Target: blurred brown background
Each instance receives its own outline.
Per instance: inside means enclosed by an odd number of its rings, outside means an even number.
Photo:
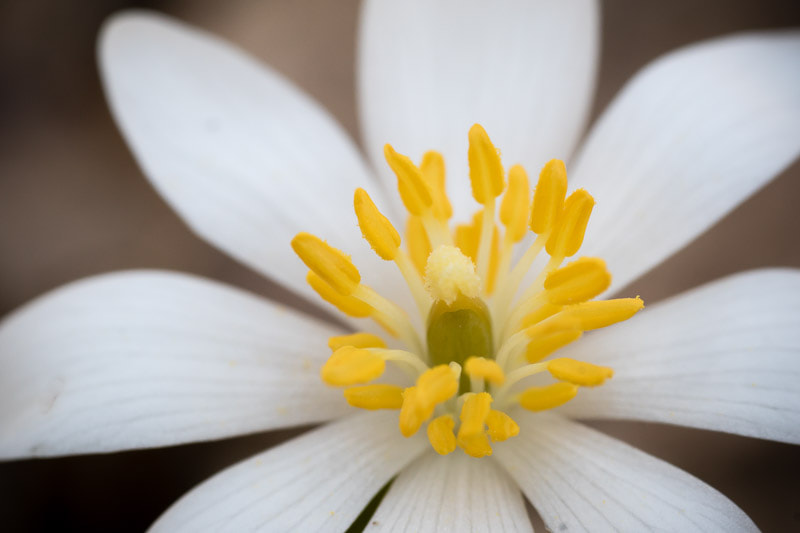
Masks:
[[[102,96],[94,60],[94,40],[100,24],[109,13],[128,7],[156,8],[220,34],[277,68],[327,106],[357,139],[354,90],[354,51],[358,2],[314,0],[155,1],[87,0],[80,2],[5,0],[0,6],[0,312],[5,314],[26,301],[69,280],[110,270],[146,267],[188,271],[234,284],[277,299],[288,300],[288,294],[195,238],[142,178],[111,120]],[[283,432],[189,446],[106,455],[0,464],[0,519],[4,531],[142,531],[182,493],[216,471],[295,432]],[[687,470],[733,499],[766,531],[800,531],[800,448],[702,431],[634,423],[593,424]],[[800,26],[800,2],[789,0],[691,1],[651,2],[611,0],[604,3],[601,69],[594,111],[596,117],[629,76],[655,56],[689,42],[736,31]],[[800,266],[800,211],[800,163],[795,165],[682,252],[639,281],[629,292],[641,294],[648,303],[725,274],[752,267],[782,265]]]

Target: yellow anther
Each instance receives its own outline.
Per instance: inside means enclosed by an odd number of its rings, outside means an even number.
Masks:
[[[582,189],[578,189],[569,196],[564,203],[564,208],[546,245],[546,252],[554,257],[569,257],[575,254],[582,244],[585,232],[595,201],[589,193]]]
[[[463,435],[468,435],[476,433],[483,432],[486,419],[489,413],[492,400],[492,396],[488,393],[483,392],[479,393],[467,393],[460,415],[461,425],[459,429],[459,439]]]
[[[547,363],[547,369],[554,378],[577,385],[590,387],[600,385],[607,379],[613,377],[613,370],[608,367],[599,366],[569,358],[562,357],[552,360]]]
[[[492,455],[492,449],[487,435],[485,431],[480,432],[467,435],[461,435],[459,431],[459,436],[457,439],[457,444],[469,455],[476,458],[486,457]]]
[[[643,301],[638,296],[634,298],[626,298],[586,302],[565,308],[558,316],[564,319],[574,319],[580,323],[580,329],[587,331],[602,328],[628,319],[644,307]]]
[[[335,290],[344,295],[350,295],[359,286],[361,278],[359,272],[348,256],[339,250],[329,245],[317,237],[308,233],[300,232],[292,240],[291,245],[295,252],[309,268]]]
[[[519,398],[520,405],[524,408],[533,411],[541,411],[557,407],[565,403],[574,398],[578,390],[578,386],[571,383],[563,382],[559,382],[548,386],[531,387],[524,391]]]
[[[547,303],[543,305],[524,316],[520,324],[520,330],[536,324],[548,318],[561,310],[562,306]]]
[[[557,331],[551,333],[539,336],[530,341],[526,349],[526,360],[530,363],[536,363],[563,347],[579,339],[582,335],[582,331],[577,329]]]
[[[429,256],[426,268],[425,281],[425,286],[432,298],[436,301],[443,301],[448,305],[455,301],[458,296],[462,295],[468,298],[474,298],[478,296],[480,288],[480,281],[475,271],[475,267],[472,261],[455,246],[440,245]]]
[[[352,317],[361,318],[369,317],[374,313],[374,309],[366,303],[351,296],[342,295],[311,270],[306,276],[306,280],[309,284],[319,295],[324,300],[333,305],[342,312],[347,315]]]
[[[528,338],[535,339],[547,336],[551,334],[563,331],[581,330],[581,321],[571,316],[567,316],[563,313],[552,316],[544,321],[540,322],[528,327],[523,330]]]
[[[429,151],[424,154],[420,168],[423,178],[428,185],[430,189],[433,202],[433,213],[436,218],[441,221],[445,221],[451,218],[453,213],[452,208],[446,193],[445,176],[445,165],[444,160],[441,154],[435,151]]]
[[[544,234],[553,229],[562,211],[567,188],[567,175],[563,160],[552,159],[541,170],[534,195],[529,226],[534,233]]]
[[[441,364],[430,369],[421,374],[417,380],[416,385],[416,399],[423,408],[434,407],[439,404],[446,401],[455,395],[458,390],[458,379],[448,364]]]
[[[492,441],[504,441],[519,434],[519,425],[507,414],[497,410],[490,410],[486,420],[486,424],[488,429],[488,434]]]
[[[407,222],[405,236],[406,244],[410,258],[421,276],[424,276],[426,264],[429,256],[432,250],[430,242],[420,217],[409,215]]]
[[[469,357],[466,361],[464,368],[465,371],[470,377],[483,379],[495,385],[502,385],[505,380],[505,375],[502,369],[495,360],[489,359],[482,357]]]
[[[358,221],[363,236],[380,258],[389,261],[394,260],[401,242],[400,236],[389,220],[380,212],[364,189],[357,188],[354,195],[354,206]]]
[[[504,172],[498,151],[491,142],[488,135],[482,126],[476,124],[471,127],[468,135],[469,141],[468,155],[472,193],[476,201],[484,205],[494,201],[494,199],[502,193],[505,186],[504,179]]]
[[[574,304],[584,302],[599,295],[609,287],[611,282],[611,276],[607,269],[604,261],[598,258],[583,257],[561,268],[552,272],[545,278],[544,285],[547,299],[551,304],[562,305]]]
[[[326,384],[334,386],[347,386],[366,383],[382,375],[385,369],[385,361],[379,356],[367,350],[349,346],[345,346],[335,351],[321,369],[321,378]]]
[[[347,402],[352,406],[369,410],[388,409],[400,409],[403,403],[403,389],[398,386],[386,384],[375,384],[348,388],[343,391],[344,396]]]
[[[458,432],[457,443],[468,455],[475,457],[483,457],[493,454],[484,428],[490,409],[492,398],[490,394],[484,393],[471,393],[467,395],[460,415],[461,424]]]
[[[402,200],[407,210],[414,215],[421,215],[432,206],[433,201],[430,189],[423,179],[421,171],[408,157],[397,152],[387,143],[384,147],[384,153],[386,160],[398,179],[398,189]]]
[[[329,338],[328,343],[329,348],[334,351],[345,346],[351,346],[357,348],[387,348],[385,343],[379,336],[369,333],[360,332],[351,334],[338,336],[333,336]]]
[[[456,438],[454,432],[455,421],[452,415],[446,414],[433,419],[427,426],[427,436],[434,450],[441,455],[446,455],[454,451],[456,447]]]
[[[482,211],[480,211],[474,215],[471,223],[465,224],[460,224],[456,226],[455,231],[454,240],[457,247],[461,250],[463,254],[472,259],[474,263],[477,259],[477,255],[480,239]]]
[[[499,216],[501,221],[506,227],[507,237],[510,241],[515,243],[520,241],[526,234],[528,214],[530,210],[530,193],[528,177],[522,165],[513,165],[509,171],[508,187],[502,198]]]
[[[423,423],[432,415],[434,406],[425,406],[420,403],[418,397],[418,389],[414,386],[405,389],[402,394],[403,401],[399,416],[399,428],[401,432],[405,437],[409,437],[415,434]]]

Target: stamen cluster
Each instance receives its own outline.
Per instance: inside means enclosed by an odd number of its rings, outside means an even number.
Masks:
[[[330,338],[331,357],[321,370],[321,379],[330,386],[342,387],[348,404],[365,409],[399,409],[399,430],[406,437],[413,435],[427,422],[427,436],[434,450],[444,456],[459,447],[472,457],[492,455],[491,441],[503,441],[518,434],[520,428],[507,412],[517,405],[534,412],[554,408],[572,399],[581,387],[598,386],[613,375],[613,370],[565,357],[544,360],[588,331],[628,319],[644,306],[640,298],[591,301],[609,288],[611,277],[603,260],[586,256],[560,266],[579,251],[595,201],[583,188],[567,196],[567,174],[562,160],[550,160],[541,171],[532,198],[527,174],[521,165],[512,165],[506,176],[499,154],[483,128],[477,124],[470,129],[468,154],[473,198],[482,206],[468,223],[449,228],[452,209],[445,191],[444,158],[435,151],[426,152],[419,166],[387,144],[384,151],[387,162],[397,177],[399,194],[408,212],[403,250],[401,236],[362,188],[355,191],[354,207],[363,236],[381,259],[395,262],[408,285],[426,329],[422,336],[402,308],[361,282],[361,275],[348,256],[313,235],[301,232],[292,241],[293,248],[309,269],[307,281],[323,299],[349,316],[374,319],[389,335],[403,341],[404,349],[389,348],[381,337],[364,332]],[[384,375],[387,360],[407,373],[410,381],[405,386],[375,382]],[[518,295],[520,287],[542,249],[550,258],[533,282]],[[529,229],[536,237],[520,259],[512,265],[513,247],[524,239]],[[550,383],[531,383],[549,375]],[[502,194],[497,224],[496,203]]]

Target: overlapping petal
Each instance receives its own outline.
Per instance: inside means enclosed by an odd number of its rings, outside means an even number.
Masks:
[[[345,531],[376,492],[397,472],[421,453],[426,445],[424,437],[418,435],[409,439],[398,438],[396,412],[368,412],[354,415],[322,427],[244,461],[216,475],[189,492],[168,510],[152,527],[152,532],[207,531],[323,531],[328,532]]]
[[[188,275],[154,271],[112,273],[72,283],[31,302],[0,323],[0,458],[99,452],[185,443],[327,420],[348,412],[339,392],[320,385],[319,370],[329,353],[325,339],[339,330],[236,289]]]
[[[288,244],[298,231],[314,232],[352,255],[356,264],[365,267],[368,279],[391,279],[391,266],[375,259],[366,243],[359,242],[352,193],[358,187],[366,187],[379,207],[391,209],[377,183],[369,178],[367,169],[351,140],[325,110],[279,74],[212,36],[161,15],[130,12],[113,18],[105,27],[99,43],[99,60],[103,82],[113,115],[142,169],[159,192],[198,235],[245,264],[318,302],[305,280],[306,272]],[[385,289],[399,288],[400,283],[384,283]]]
[[[527,515],[521,494],[515,484],[497,464],[490,460],[476,459],[459,452],[442,457],[430,452],[403,471],[394,482],[370,521],[369,531],[384,532],[512,532],[533,531]]]
[[[426,150],[436,149],[445,155],[450,193],[457,218],[463,218],[477,207],[469,193],[467,163],[467,130],[476,122],[483,125],[503,154],[507,166],[520,162],[536,172],[549,158],[568,158],[577,142],[591,103],[599,44],[598,8],[596,1],[560,2],[509,0],[494,2],[454,0],[437,1],[418,0],[399,2],[367,1],[363,6],[359,47],[358,80],[360,114],[366,150],[380,174],[393,189],[396,181],[382,163],[382,146],[388,142],[418,161]]]
[[[800,152],[800,31],[733,35],[682,48],[649,64],[625,86],[591,131],[570,173],[572,186],[587,188],[598,200],[586,233],[582,254],[603,256],[614,276],[614,286],[619,289],[692,240],[789,165]]]
[[[495,455],[536,508],[551,531],[758,531],[751,520],[733,503],[717,491],[685,472],[626,444],[587,427],[550,413],[525,413],[517,414],[521,429],[519,436],[496,447]]]
[[[562,410],[573,416],[592,418],[625,418],[670,423],[800,444],[800,287],[800,270],[768,269],[739,274],[687,292],[650,307],[634,319],[588,335],[564,353],[590,358],[593,362],[614,367],[615,377],[606,386],[584,390]]]

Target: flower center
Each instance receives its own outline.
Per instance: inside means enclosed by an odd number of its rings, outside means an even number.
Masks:
[[[572,399],[581,387],[598,386],[613,375],[613,370],[564,357],[548,359],[557,350],[579,339],[585,332],[626,320],[644,307],[640,297],[593,301],[609,287],[611,278],[602,259],[586,257],[561,265],[579,251],[594,203],[593,197],[580,188],[567,197],[567,177],[563,161],[550,160],[541,171],[532,199],[527,174],[519,164],[510,168],[507,181],[500,157],[481,125],[470,128],[468,157],[473,198],[482,206],[469,223],[450,228],[452,209],[445,192],[444,160],[438,152],[426,152],[419,166],[387,144],[384,156],[397,177],[399,194],[408,212],[404,251],[399,233],[362,188],[355,191],[354,207],[363,236],[381,259],[395,262],[409,288],[426,329],[421,336],[405,310],[361,282],[361,275],[348,256],[309,233],[298,233],[291,246],[309,269],[307,281],[323,299],[350,317],[373,319],[391,337],[397,338],[404,346],[390,348],[382,337],[364,332],[329,338],[332,355],[321,370],[321,379],[329,386],[341,387],[348,404],[363,409],[399,409],[399,431],[408,438],[425,425],[428,438],[436,453],[447,455],[458,447],[473,457],[492,455],[492,444],[517,435],[521,429],[507,413],[518,407],[538,411],[554,408]],[[388,361],[408,374],[406,384],[381,382]],[[550,258],[531,284],[519,291],[536,258],[544,250]],[[530,230],[537,237],[512,266],[513,249]],[[497,225],[496,202],[502,194]]]

